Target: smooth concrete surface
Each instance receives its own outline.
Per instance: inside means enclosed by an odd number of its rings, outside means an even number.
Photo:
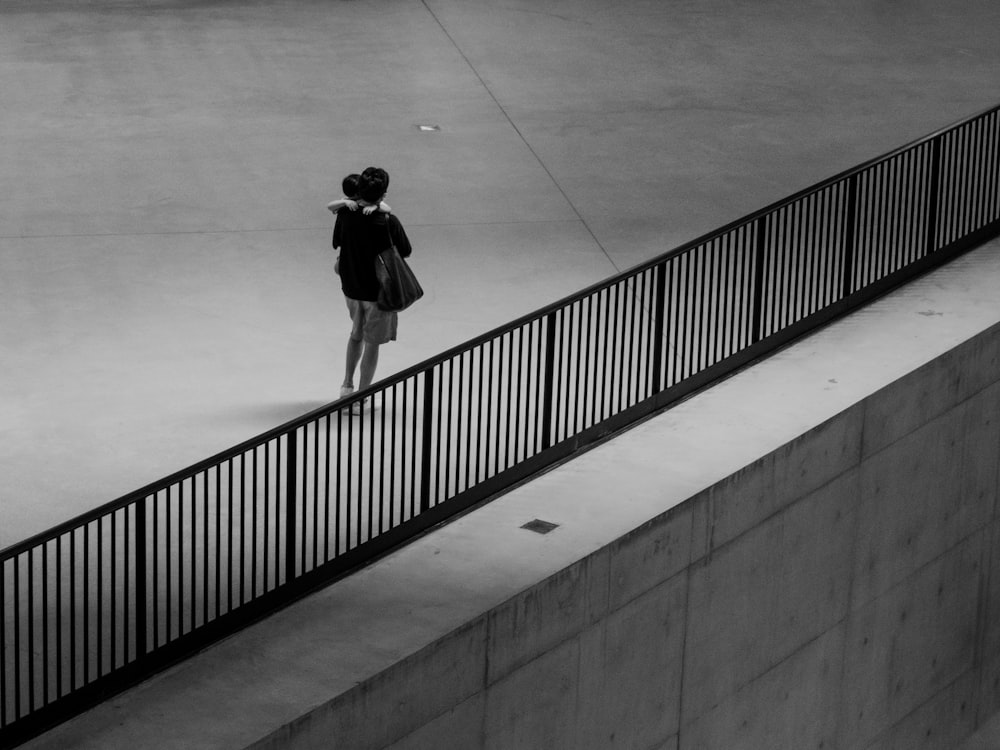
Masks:
[[[1000,747],[1000,714],[998,714],[972,735],[958,746],[954,750],[995,750]]]
[[[403,317],[400,340],[382,351],[381,374],[398,370],[831,175],[998,102],[1000,5],[990,0],[883,2],[879,0],[793,0],[672,2],[660,0],[390,0],[386,2],[123,0],[4,0],[0,5],[0,462],[0,548],[108,501],[335,398],[341,378],[346,318],[328,247],[331,221],[324,209],[344,174],[375,162],[391,171],[390,202],[410,233],[427,298]]]
[[[1000,475],[1000,241],[984,246],[406,547],[29,743],[26,748],[465,748],[795,748],[951,748],[1000,708],[1000,648],[996,502]],[[545,536],[520,528],[536,517],[559,525]]]

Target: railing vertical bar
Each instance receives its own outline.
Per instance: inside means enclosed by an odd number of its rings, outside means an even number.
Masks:
[[[990,116],[991,125],[990,152],[987,170],[987,182],[988,186],[986,224],[1000,217],[1000,117],[995,110]]]
[[[13,716],[15,721],[21,717],[22,699],[21,658],[21,592],[20,575],[21,553],[13,558],[13,650],[14,672],[14,705]]]
[[[806,202],[804,214],[803,241],[803,251],[805,255],[808,277],[803,283],[805,301],[804,314],[808,315],[819,309],[820,284],[822,280],[821,265],[827,249],[822,245],[818,217],[819,210],[824,194],[820,192],[809,196]]]
[[[184,617],[184,535],[184,479],[178,483],[179,500],[178,505],[178,524],[177,528],[178,544],[178,560],[177,601],[178,619],[177,636],[183,635]]]
[[[609,352],[616,354],[619,350],[618,334],[622,323],[619,306],[623,285],[621,281],[609,288],[613,291],[613,302],[611,316],[611,332],[612,338]],[[620,357],[615,356],[611,364],[611,371],[610,375],[611,389],[609,404],[609,415],[613,415],[620,411],[621,405],[621,393],[622,389],[621,378]]]
[[[561,323],[560,327],[558,369],[559,375],[557,379],[558,385],[557,390],[559,405],[556,413],[562,415],[562,431],[560,434],[557,427],[557,442],[566,439],[570,436],[570,408],[572,388],[572,361],[570,356],[574,316],[574,309],[571,304],[559,310]]]
[[[34,572],[36,547],[32,547],[27,552],[27,652],[26,657],[28,677],[27,691],[28,695],[28,712],[33,713],[36,709],[35,648],[35,601]],[[100,638],[100,627],[98,627],[98,633]]]
[[[63,624],[65,610],[63,604],[63,592],[62,588],[63,570],[62,551],[64,534],[60,534],[55,540],[56,598],[55,626],[56,632],[55,662],[56,666],[55,693],[57,699],[63,697],[63,674],[64,670],[63,653]],[[0,599],[0,620],[5,620],[6,612],[2,599]],[[3,565],[0,565],[0,593],[4,587]],[[4,658],[0,655],[0,675],[4,675],[5,669]],[[4,699],[0,699],[0,727],[3,723],[3,707]],[[0,643],[6,643],[3,634],[0,629]],[[0,695],[5,695],[5,690],[0,683]]]
[[[953,133],[949,133],[941,137],[941,166],[938,183],[938,191],[936,205],[936,212],[938,219],[935,235],[934,251],[947,244],[950,232],[950,219],[951,199],[954,177],[954,170],[953,147],[954,142]]]
[[[222,522],[222,463],[215,465],[215,544],[214,567],[215,578],[214,619],[219,617],[221,613],[221,600],[222,580],[221,576],[222,560],[222,540],[221,536]],[[206,620],[208,620],[208,615],[206,610]]]
[[[117,581],[117,528],[116,519],[117,511],[112,511],[110,515],[110,535],[111,539],[110,572],[111,577],[109,594],[110,600],[109,616],[110,622],[109,657],[109,672],[116,669],[117,601],[118,590]]]
[[[146,498],[142,498],[135,503],[135,613],[134,624],[135,656],[137,660],[143,657],[147,652],[147,558],[146,521]],[[155,558],[155,534],[154,536],[154,560]],[[157,495],[153,494],[154,502]]]
[[[270,491],[271,473],[271,441],[266,441],[263,445],[263,491],[262,526],[263,543],[262,548],[263,552],[260,583],[261,587],[260,596],[268,592],[271,572],[271,561],[272,557],[270,553],[271,537],[271,495]],[[255,599],[257,594],[255,589]]]
[[[96,646],[95,679],[101,677],[103,672],[104,610],[104,536],[103,529],[105,516],[96,518],[97,541],[97,555],[96,576],[97,580],[96,603],[96,623],[95,634]]]
[[[432,506],[436,505],[441,497],[441,471],[442,459],[441,450],[443,433],[442,420],[447,410],[443,396],[443,386],[445,370],[444,363],[437,364],[438,376],[436,380],[437,395],[436,404],[436,414],[435,445],[433,465],[434,469],[434,481],[431,492]],[[492,385],[492,369],[493,365],[492,354],[492,341],[491,339],[490,381]]]
[[[513,402],[516,397],[516,392],[514,388],[514,382],[515,372],[513,356],[514,346],[514,333],[511,331],[506,334],[507,338],[507,358],[506,379],[507,383],[506,414],[506,428],[504,434],[504,451],[505,457],[503,465],[504,470],[509,469],[516,460],[516,448],[511,447],[514,436],[514,429],[513,425],[516,418],[516,411],[512,410]],[[458,492],[458,486],[456,481],[456,495]]]
[[[905,215],[906,203],[905,199],[906,181],[905,169],[906,169],[905,152],[892,160],[893,168],[893,210],[891,220],[892,233],[893,237],[892,270],[895,271],[904,266],[903,254],[905,253]]]
[[[633,366],[633,362],[636,358],[635,335],[635,328],[636,310],[642,303],[642,299],[639,295],[638,280],[641,274],[631,278],[626,284],[628,304],[627,308],[628,318],[628,333],[623,347],[625,372],[625,408],[629,407],[636,401]]]
[[[555,367],[555,346],[556,334],[555,311],[547,315],[545,319],[545,352],[542,409],[541,450],[548,449],[551,445],[551,431],[553,420],[554,396],[553,391],[554,387],[553,382]]]
[[[250,559],[250,595],[247,601],[251,602],[257,598],[258,580],[258,551],[259,499],[259,475],[258,456],[260,446],[256,446],[252,449],[251,476],[251,545],[249,549]]]
[[[49,611],[50,607],[49,594],[49,539],[40,545],[42,560],[42,586],[41,609],[42,621],[41,628],[42,646],[41,650],[42,690],[41,705],[46,706],[50,701],[50,678],[51,656],[49,622]],[[4,643],[0,639],[0,652],[4,647]],[[1,608],[0,610],[0,617],[4,616]]]
[[[84,624],[83,633],[83,658],[84,662],[83,683],[87,685],[91,680],[90,635],[90,579],[91,575],[90,564],[90,522],[84,525],[84,548],[83,552],[84,578],[84,590],[83,613]]]
[[[750,343],[755,343],[763,338],[763,331],[762,327],[764,319],[763,308],[765,303],[763,291],[764,275],[766,259],[766,237],[768,222],[768,215],[763,215],[754,221],[755,251],[753,288],[753,301],[750,331],[751,336]]]
[[[209,520],[209,468],[202,472],[202,566],[201,575],[198,581],[202,591],[202,624],[209,622],[208,612],[209,592]],[[193,564],[192,571],[196,568]]]
[[[591,342],[594,338],[593,295],[588,295],[586,299],[587,309],[586,318],[587,322],[584,344],[585,351],[584,356],[584,383],[582,419],[584,427],[590,427],[594,422],[594,413],[590,390],[593,379],[591,375],[592,360],[591,355]],[[596,393],[596,383],[594,389]]]
[[[581,408],[584,403],[581,396],[581,390],[584,386],[587,379],[584,370],[586,363],[583,357],[584,338],[583,334],[585,327],[583,317],[583,302],[579,300],[573,303],[576,323],[575,327],[576,337],[574,352],[574,367],[576,375],[575,381],[571,428],[573,436],[578,434],[581,428]]]
[[[306,428],[293,428],[287,433],[286,444],[285,513],[285,581],[290,582],[296,578],[295,564],[298,555],[297,522],[297,514],[298,450],[298,431]],[[305,545],[303,537],[302,545],[302,572],[305,572]],[[303,508],[303,535],[306,515],[305,508]],[[305,448],[306,437],[304,433],[303,442]],[[303,501],[306,493],[302,493]]]
[[[801,302],[800,283],[798,276],[801,265],[803,249],[798,242],[802,216],[803,201],[797,201],[786,208],[787,218],[787,227],[785,243],[787,248],[786,257],[786,269],[788,274],[785,319],[785,325],[790,325],[799,319]]]
[[[709,348],[710,356],[709,364],[713,365],[723,358],[725,335],[723,293],[723,282],[725,271],[725,260],[722,237],[716,237],[709,244],[711,261],[711,270],[709,274],[709,282],[711,286],[712,307],[711,322],[710,328],[714,345]]]
[[[377,410],[379,422],[378,430],[379,438],[378,485],[377,508],[379,516],[378,528],[380,534],[388,529],[385,504],[386,499],[385,486],[386,473],[385,454],[386,432],[386,409],[385,396],[386,392],[384,389],[372,395],[372,436],[374,440],[375,428],[375,401],[379,398],[379,406]],[[376,467],[374,459],[374,442],[372,448],[372,460],[370,466],[370,472],[374,471]],[[374,477],[372,482],[374,486]]]
[[[728,332],[726,323],[728,310],[729,288],[727,283],[728,265],[728,253],[726,247],[726,235],[720,235],[712,240],[712,251],[715,258],[715,270],[713,275],[714,287],[713,291],[714,303],[714,309],[712,319],[713,336],[715,343],[712,353],[711,364],[715,364],[726,357]]]
[[[470,397],[467,404],[465,424],[465,435],[466,439],[465,452],[465,488],[472,487],[472,477],[471,473],[473,449],[472,439],[473,431],[473,405],[476,405],[477,416],[480,402],[478,398]],[[474,393],[473,381],[474,373],[474,352],[471,350],[463,353],[460,362],[464,370],[464,360],[468,357],[468,389],[470,394]]]
[[[892,270],[896,271],[905,266],[906,242],[906,191],[907,181],[906,166],[906,153],[898,155],[892,162],[894,178],[893,183],[893,207],[892,218],[893,250],[892,255],[893,259]]]
[[[334,465],[334,505],[333,509],[334,515],[334,547],[333,560],[341,555],[341,543],[342,527],[341,523],[342,513],[342,469],[342,442],[340,438],[342,434],[342,422],[343,410],[339,408],[336,412],[337,425],[336,458]],[[331,415],[328,414],[327,434],[329,443],[331,433],[329,421]],[[344,527],[343,532],[348,534],[349,525]],[[332,451],[328,444],[328,456]]]
[[[736,279],[735,256],[733,249],[733,232],[726,232],[721,239],[721,248],[724,270],[722,276],[723,301],[722,324],[723,330],[722,334],[723,342],[721,353],[723,359],[734,353],[738,347],[736,343],[737,332],[736,327],[736,307],[735,300],[738,290]]]
[[[445,422],[447,429],[444,441],[444,492],[441,496],[443,500],[451,497],[449,486],[451,482],[451,431],[455,418],[455,358],[451,357],[448,361],[448,417]],[[458,482],[455,482],[455,494],[458,494]],[[441,411],[445,410],[444,404],[442,404]],[[459,463],[456,458],[455,464]]]
[[[198,516],[196,508],[197,488],[197,477],[193,475],[190,479],[191,484],[189,497],[190,503],[190,516],[191,520],[190,529],[190,582],[189,595],[190,599],[189,608],[189,633],[195,629],[198,598],[196,571],[197,565],[197,524]]]
[[[329,411],[323,421],[326,440],[325,449],[323,453],[323,562],[328,562],[340,555],[340,410],[337,409],[337,459],[332,469],[336,476],[332,478],[330,461],[334,443],[331,425],[333,413]],[[330,487],[331,481],[335,483],[336,490],[333,494],[333,555],[330,554]],[[405,469],[406,452],[403,451],[403,465],[400,470]],[[403,419],[407,419],[405,405],[403,411]],[[402,393],[406,394],[406,385],[404,384]]]
[[[872,280],[880,280],[884,275],[885,259],[887,255],[886,248],[886,215],[887,211],[886,202],[886,180],[887,164],[883,162],[876,165],[873,170],[875,183],[874,198],[874,207],[872,216],[874,240],[872,251]]]
[[[357,469],[356,474],[357,490],[356,494],[357,500],[357,507],[355,516],[356,524],[356,543],[358,547],[367,540],[363,533],[364,525],[366,521],[365,516],[364,496],[365,476],[364,466],[365,434],[365,423],[363,415],[358,420],[357,443]]]
[[[524,326],[517,326],[517,358],[515,398],[516,399],[514,413],[515,417],[513,455],[516,463],[523,460],[522,449],[522,431],[523,427],[522,420],[524,406],[522,402],[525,386],[524,380],[527,370],[524,360],[525,349],[524,344]]]
[[[504,407],[501,403],[502,393],[504,350],[504,338],[502,334],[490,342],[496,341],[496,353],[494,359],[494,350],[491,348],[491,373],[496,372],[496,417],[490,421],[496,423],[496,432],[494,450],[494,476],[500,472],[500,460],[501,446],[504,430],[500,422]]]
[[[430,506],[430,466],[431,454],[430,447],[432,435],[433,419],[433,403],[434,367],[425,370],[424,377],[423,420],[421,482],[420,499],[420,512],[425,512]]]
[[[475,349],[479,360],[476,400],[476,439],[475,454],[476,458],[474,480],[477,485],[480,481],[480,471],[483,461],[483,384],[485,376],[486,344],[481,344]]]
[[[411,426],[412,430],[411,434],[413,438],[411,441],[411,464],[410,513],[411,517],[416,516],[416,511],[418,499],[417,468],[418,464],[417,460],[418,442],[417,438],[418,432],[418,378],[414,375],[409,381],[412,387],[413,399],[413,404],[411,408]]]
[[[965,175],[962,205],[963,205],[963,234],[970,232],[974,226],[975,214],[975,202],[977,197],[978,175],[977,165],[973,158],[977,145],[977,123],[973,120],[963,129],[965,144],[963,164]]]
[[[932,139],[930,172],[927,196],[927,206],[926,243],[924,251],[925,256],[930,254],[937,249],[938,224],[938,208],[941,176],[942,136],[938,136]]]
[[[858,190],[858,175],[853,175],[847,180],[846,216],[843,226],[843,251],[842,270],[841,297],[846,299],[854,290],[856,243],[859,199]]]
[[[974,200],[972,214],[972,219],[974,227],[981,227],[984,223],[985,186],[984,177],[988,154],[988,143],[986,139],[986,118],[980,118],[975,121],[974,127],[975,135],[975,154],[972,162],[975,168],[975,179]]]
[[[397,384],[393,384],[391,388],[392,418],[390,422],[390,434],[389,439],[390,453],[388,491],[387,503],[389,515],[388,528],[393,529],[396,523],[395,514],[396,505],[395,500],[397,492],[396,473],[396,467],[399,462],[396,460],[397,434],[397,423],[396,414],[398,405],[397,390]],[[386,394],[390,391],[386,390],[383,393],[383,428],[385,424],[384,413],[386,409]]]
[[[705,244],[699,246],[692,252],[690,260],[691,284],[690,294],[691,304],[689,364],[687,372],[690,377],[701,371],[704,346],[704,307],[706,294],[705,281],[706,277]]]
[[[7,578],[7,560],[0,559],[0,728],[7,726],[7,707],[9,694],[7,684],[7,671],[8,653],[6,648],[7,636],[7,607],[6,596],[7,586],[6,582]],[[16,650],[14,653],[16,658]]]
[[[235,587],[234,572],[235,561],[233,548],[234,532],[234,468],[235,456],[227,461],[227,543],[226,548],[227,554],[226,577],[226,613],[233,611],[233,591]],[[239,520],[242,524],[242,513]]]
[[[968,154],[969,126],[965,125],[957,129],[957,145],[958,158],[955,170],[956,184],[953,207],[954,222],[952,235],[948,240],[953,240],[967,231],[966,215],[968,208],[968,175],[969,169]]]
[[[802,298],[800,272],[802,267],[804,249],[800,241],[801,235],[803,201],[797,201],[786,209],[788,225],[786,241],[787,253],[788,289],[785,325],[790,325],[800,319],[801,313]]]

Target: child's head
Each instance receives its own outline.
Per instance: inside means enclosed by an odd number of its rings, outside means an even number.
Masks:
[[[350,174],[343,179],[342,184],[342,190],[345,197],[352,199],[356,199],[358,194],[360,175],[355,173],[356,174]]]

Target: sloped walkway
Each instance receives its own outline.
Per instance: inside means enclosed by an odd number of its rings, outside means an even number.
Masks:
[[[450,632],[514,594],[560,570],[771,451],[1000,320],[1000,240],[972,252],[566,464],[422,538],[391,555],[25,745],[32,750],[134,748],[243,748]],[[535,518],[559,525],[544,536],[520,528]]]

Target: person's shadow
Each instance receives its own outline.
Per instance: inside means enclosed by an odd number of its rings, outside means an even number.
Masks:
[[[232,418],[237,421],[243,421],[261,426],[266,430],[283,424],[329,404],[335,399],[327,401],[311,401],[276,403],[262,403],[245,406],[231,412]]]

